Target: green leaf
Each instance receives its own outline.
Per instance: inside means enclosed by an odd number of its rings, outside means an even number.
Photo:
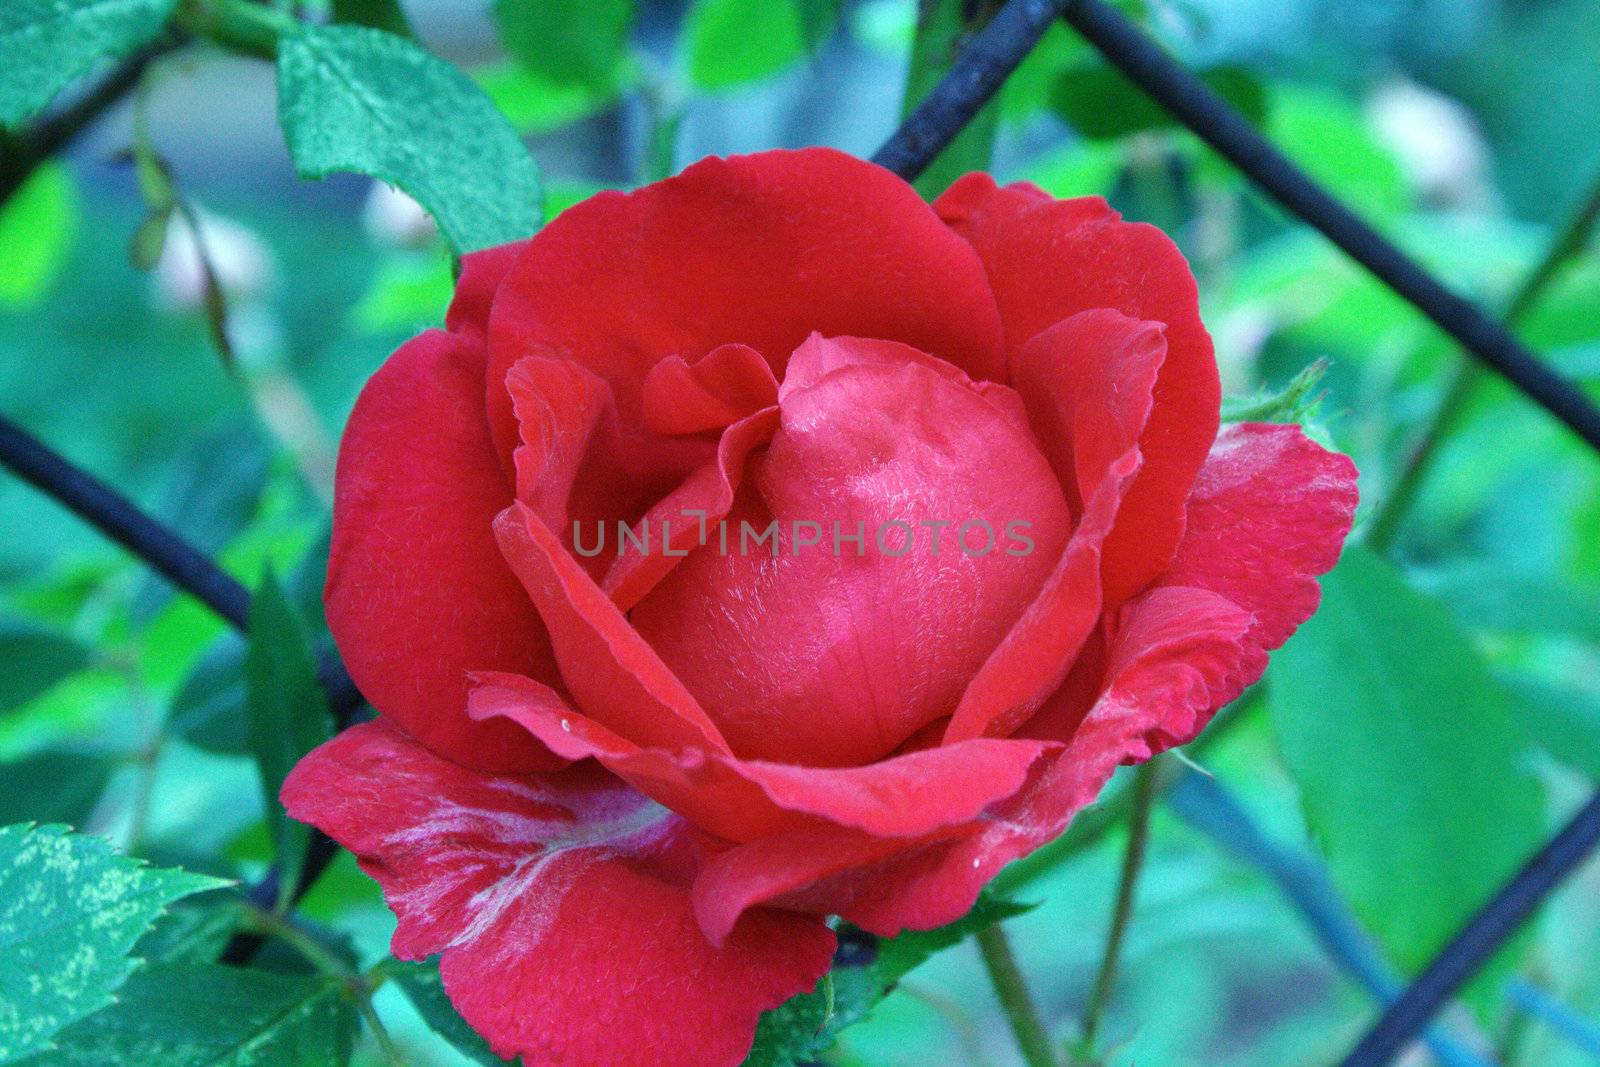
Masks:
[[[216,962],[239,927],[244,905],[237,893],[209,896],[199,901],[184,901],[169,909],[134,946],[133,954],[150,965],[187,964],[208,964]]]
[[[1266,131],[1270,139],[1298,164],[1360,212],[1379,217],[1393,216],[1404,210],[1409,196],[1402,170],[1395,157],[1374,138],[1357,106],[1330,92],[1275,87]]]
[[[188,895],[228,884],[219,880],[178,870],[149,868],[136,860],[117,855],[103,839],[66,833],[65,827],[20,824],[0,828],[0,1063],[10,1063],[27,1054],[49,1048],[52,1037],[64,1027],[105,1006],[136,965],[128,951],[168,904]]]
[[[278,56],[279,116],[297,169],[304,178],[321,178],[336,171],[354,171],[394,184],[427,208],[456,252],[465,252],[530,236],[541,218],[541,190],[538,169],[508,122],[479,87],[458,70],[403,39],[364,26],[306,26],[282,39]]]
[[[793,1067],[814,1060],[831,1048],[841,1030],[865,1018],[905,975],[938,952],[955,945],[981,929],[1032,910],[1037,905],[1009,900],[986,891],[967,915],[953,923],[930,931],[908,931],[893,939],[877,940],[870,963],[859,965],[838,962],[812,992],[797,996],[762,1016],[745,1067]],[[841,933],[842,942],[862,935],[847,926]]]
[[[813,54],[825,43],[837,25],[842,10],[842,0],[794,0],[807,50]]]
[[[169,722],[169,732],[207,751],[228,755],[245,755],[251,752],[245,703],[244,659],[247,645],[230,632],[219,636],[193,664],[173,700]],[[326,530],[298,563],[287,585],[299,617],[320,620],[322,589],[328,561],[329,534]]]
[[[965,0],[930,0],[920,5],[901,114],[907,116],[947,74],[972,33],[980,29],[992,11],[986,11],[983,19],[970,19],[976,8]],[[921,195],[930,201],[945,191],[955,179],[968,172],[989,170],[1001,108],[998,95],[965,125],[913,183]]]
[[[349,1062],[357,1025],[355,1011],[338,976],[291,977],[220,965],[182,963],[148,968],[132,976],[119,992],[117,1003],[65,1031],[49,1061],[52,1067],[103,1067],[108,1064],[136,1064],[166,1067],[257,1067],[276,1064],[328,1067]]]
[[[436,961],[410,962],[390,960],[383,965],[395,978],[419,1013],[432,1029],[466,1057],[487,1067],[498,1067],[507,1062],[494,1054],[487,1043],[462,1018],[447,998]]]
[[[496,0],[493,11],[502,41],[510,55],[529,72],[556,86],[577,85],[596,93],[616,94],[626,57],[628,38],[634,16],[634,0]]]
[[[316,675],[314,659],[305,633],[269,567],[251,600],[249,619],[249,643],[245,654],[246,714],[250,744],[261,778],[268,819],[281,869],[280,877],[284,886],[298,885],[310,832],[308,827],[288,817],[277,798],[284,779],[303,756],[332,736],[332,717]],[[292,895],[285,893],[282,898],[286,903]]]
[[[690,80],[699,88],[713,91],[733,88],[777,74],[799,62],[806,54],[807,48],[800,21],[790,0],[697,0],[685,23]]]
[[[58,752],[44,752],[17,761],[0,763],[0,823],[23,821],[80,825],[103,792],[117,762],[105,755]]]
[[[8,0],[0,6],[0,127],[14,127],[49,104],[57,93],[104,58],[125,55],[157,36],[176,0]]]
[[[398,0],[332,0],[331,9],[334,22],[362,25],[385,31],[403,37],[412,36],[412,29]]]
[[[8,711],[31,701],[71,674],[86,666],[90,659],[89,650],[69,636],[22,621],[0,619],[0,663],[5,665],[0,672],[0,712]]]
[[[1358,547],[1350,547],[1340,565],[1324,579],[1322,608],[1274,658],[1268,693],[1272,720],[1315,839],[1328,858],[1335,882],[1399,968],[1414,974],[1538,845],[1544,821],[1540,785],[1528,766],[1525,737],[1517,726],[1510,701],[1490,676],[1481,658],[1441,605],[1412,588],[1392,566]]]
[[[1049,95],[1052,108],[1081,136],[1092,139],[1119,138],[1135,132],[1176,127],[1177,121],[1118,70],[1097,57],[1085,61],[1059,75]],[[1220,67],[1202,73],[1200,79],[1253,122],[1259,122],[1266,113],[1266,98],[1259,82],[1240,68]]]
[[[577,83],[556,84],[512,62],[474,70],[472,76],[516,130],[525,135],[546,133],[597,113],[612,103],[618,95],[637,81],[638,67],[630,61],[618,69],[616,83],[602,90],[596,90]]]
[[[0,274],[0,306],[16,307],[35,301],[49,286],[66,257],[77,221],[78,208],[71,175],[60,163],[48,162],[39,167],[0,209],[0,262],[7,266]]]

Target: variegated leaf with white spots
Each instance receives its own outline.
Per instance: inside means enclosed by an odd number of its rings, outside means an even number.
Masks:
[[[219,880],[178,870],[149,868],[137,860],[116,854],[104,839],[68,833],[65,827],[21,824],[0,828],[0,1065],[50,1047],[52,1037],[65,1026],[105,1006],[138,963],[128,955],[133,945],[170,903],[188,895],[228,884]]]

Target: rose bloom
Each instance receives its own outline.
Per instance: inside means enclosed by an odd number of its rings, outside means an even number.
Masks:
[[[1289,425],[1219,425],[1218,373],[1186,261],[1158,229],[1124,222],[1098,198],[1057,201],[1036,188],[968,174],[929,207],[893,173],[835,151],[816,149],[709,160],[631,194],[605,192],[567,211],[531,240],[466,256],[446,325],[403,344],[365,386],[342,442],[326,603],[330,626],[355,680],[380,714],[307,755],[283,787],[285,805],[353,851],[399,918],[392,949],[401,959],[438,955],[450,1000],[499,1054],[541,1064],[732,1065],[748,1052],[759,1014],[812,987],[831,964],[834,916],[883,936],[957,920],[1001,866],[1057,836],[1119,766],[1187,741],[1264,670],[1267,657],[1317,606],[1316,577],[1335,563],[1356,503],[1354,467]],[[932,550],[927,527],[885,553],[871,534],[887,521],[1027,521],[1032,552]],[[699,544],[705,522],[781,524],[781,553]],[[579,555],[571,538],[622,521],[650,530],[647,550]],[[869,531],[864,547],[790,544],[795,520]]]

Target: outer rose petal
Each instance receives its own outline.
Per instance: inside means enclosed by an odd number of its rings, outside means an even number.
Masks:
[[[1211,342],[1199,316],[1196,284],[1181,254],[1166,235],[1150,225],[1125,223],[1098,197],[1057,201],[1032,186],[997,187],[987,174],[969,174],[952,185],[933,205],[943,218],[979,251],[1001,310],[1008,354],[1014,354],[1039,331],[1075,313],[1092,308],[1113,308],[1135,318],[1165,322],[1168,354],[1156,386],[1154,411],[1139,444],[1145,461],[1106,547],[1104,565],[1106,604],[1114,605],[1140,589],[1168,567],[1183,533],[1185,499],[1217,431],[1221,390]]]
[[[565,706],[555,692],[531,680],[508,675],[485,675],[471,697],[470,712],[475,718],[506,717],[524,726],[569,760],[595,759],[642,792],[715,835],[738,842],[805,826],[825,831],[858,830],[879,837],[918,837],[949,826],[965,824],[1019,789],[1036,759],[1056,747],[1052,742],[984,739],[901,755],[860,767],[820,768],[738,759],[724,753],[695,749],[680,751],[642,748]]]
[[[833,150],[818,148],[703,160],[671,178],[628,194],[605,192],[567,210],[532,239],[496,296],[490,331],[489,407],[496,441],[507,456],[515,442],[515,422],[500,385],[509,366],[525,355],[567,356],[585,364],[612,384],[625,422],[641,422],[643,380],[650,367],[671,354],[693,359],[726,342],[742,342],[760,351],[779,374],[792,351],[813,331],[900,340],[960,366],[976,377],[1000,379],[1004,368],[998,315],[980,264],[969,246],[949,232],[909,185],[882,168]]]
[[[1188,529],[1171,570],[1159,579],[1159,585],[1190,586],[1216,591],[1255,618],[1246,639],[1249,669],[1215,707],[1232,700],[1266,668],[1266,653],[1280,646],[1316,609],[1321,595],[1315,578],[1334,567],[1350,529],[1358,500],[1356,467],[1347,456],[1327,451],[1306,437],[1298,426],[1238,423],[1223,430],[1196,480],[1189,506]]]
[[[379,881],[400,922],[391,945],[396,957],[415,960],[438,952],[450,1000],[499,1055],[567,1065],[736,1065],[749,1050],[759,1014],[813,985],[830,964],[835,937],[819,920],[769,910],[750,913],[720,948],[712,947],[696,925],[686,884],[704,858],[701,844],[683,822],[591,766],[540,776],[496,777],[478,774],[436,758],[391,725],[377,722],[353,727],[307,756],[284,784],[283,800],[291,815],[320,827],[355,852],[364,870]]]
[[[325,597],[329,626],[354,680],[372,704],[434,750],[466,764],[493,770],[553,768],[559,763],[523,733],[502,724],[474,724],[465,714],[468,671],[500,669],[549,678],[555,669],[542,623],[494,544],[493,518],[510,501],[511,491],[491,448],[481,402],[484,355],[472,340],[437,330],[420,335],[397,350],[366,385],[350,417],[339,454],[331,555]]]
[[[452,332],[470,335],[481,341],[486,338],[491,307],[494,296],[512,265],[528,244],[526,239],[469,253],[461,257],[461,271],[456,283],[454,295],[446,315],[446,328]]]

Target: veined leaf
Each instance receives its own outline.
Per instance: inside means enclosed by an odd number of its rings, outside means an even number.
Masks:
[[[116,854],[103,839],[66,833],[65,827],[21,824],[0,828],[0,1063],[9,1063],[50,1047],[52,1038],[64,1027],[104,1007],[137,964],[128,951],[169,904],[185,896],[228,884],[219,880],[178,870],[149,868],[136,860]]]
[[[1538,845],[1544,822],[1541,790],[1526,757],[1526,739],[1514,721],[1511,703],[1490,676],[1481,658],[1441,605],[1411,587],[1392,566],[1358,547],[1350,547],[1339,566],[1324,579],[1322,608],[1275,657],[1267,695],[1283,754],[1300,791],[1310,829],[1328,859],[1335,882],[1399,968],[1414,973]]]
[[[762,1016],[745,1067],[793,1067],[817,1059],[833,1045],[840,1030],[866,1017],[906,974],[938,952],[995,923],[1029,912],[1035,905],[1000,898],[986,891],[967,915],[953,923],[930,931],[909,931],[893,939],[879,941],[862,951],[871,953],[870,961],[860,964],[837,961],[812,992],[797,996]],[[847,946],[856,933],[848,927],[841,931],[841,944]]]
[[[304,178],[321,178],[337,171],[351,171],[392,183],[416,199],[432,215],[456,252],[466,252],[531,235],[542,217],[539,171],[514,131],[481,89],[458,70],[404,39],[365,26],[306,26],[282,38],[278,55],[279,116],[297,169]]]
[[[163,1067],[265,1067],[269,1065],[338,1065],[349,1061],[357,1024],[354,1009],[338,976],[293,977],[213,964],[176,964],[149,968],[134,975],[119,992],[117,1003],[63,1032],[49,1062],[56,1067],[103,1067],[108,1064],[145,1064]]]
[[[102,58],[123,56],[156,36],[177,0],[8,0],[0,6],[0,127],[13,127],[44,108],[60,90],[87,72]]]
[[[297,884],[309,839],[310,828],[289,818],[277,798],[284,779],[300,758],[332,735],[332,717],[316,675],[313,657],[304,631],[269,569],[251,600],[249,619],[249,644],[245,655],[246,713],[249,741],[260,773],[268,817],[285,887]]]

